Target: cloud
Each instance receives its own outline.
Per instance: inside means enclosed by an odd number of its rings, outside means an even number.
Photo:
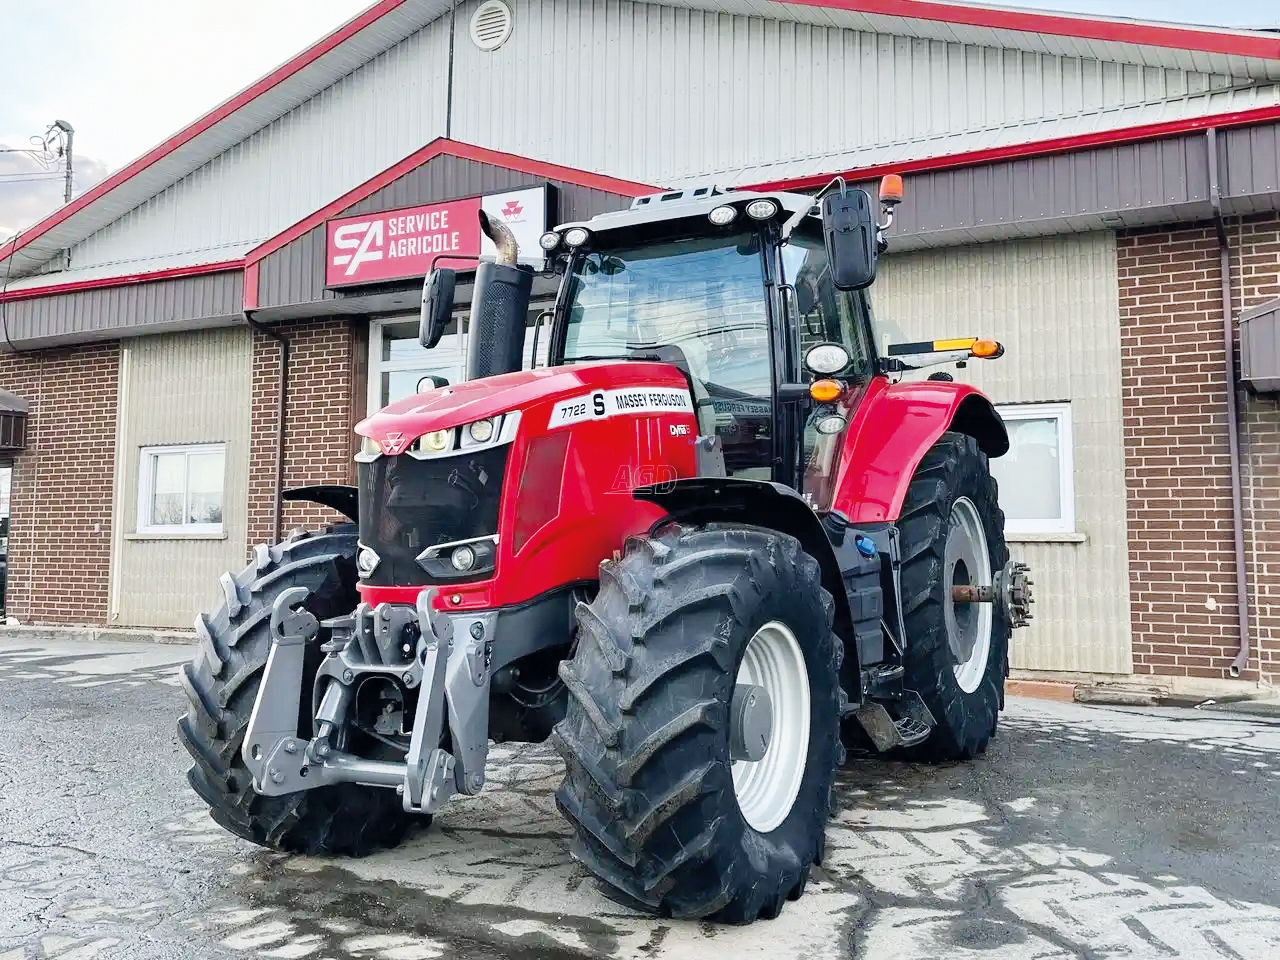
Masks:
[[[28,153],[0,153],[0,243],[58,209],[63,202],[64,190],[64,168],[60,159],[46,164]],[[73,195],[79,195],[106,177],[109,169],[104,162],[89,157],[75,156],[73,162]],[[0,143],[0,149],[10,148],[25,149],[27,145]]]

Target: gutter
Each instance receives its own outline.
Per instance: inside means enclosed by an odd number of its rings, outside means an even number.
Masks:
[[[273,457],[273,531],[272,544],[282,541],[283,452],[285,437],[286,409],[289,375],[290,341],[280,333],[265,326],[253,318],[253,311],[243,310],[243,317],[249,327],[278,342],[280,346],[278,377],[278,402]]]
[[[1223,215],[1219,171],[1217,129],[1210,127],[1207,131],[1210,200],[1219,248],[1223,321],[1224,367],[1226,379],[1226,399],[1232,505],[1232,519],[1238,604],[1239,648],[1227,671],[1233,677],[1238,677],[1247,665],[1251,647],[1249,625],[1249,596],[1244,544],[1241,469],[1238,434],[1239,416],[1235,384],[1233,303],[1230,246]]]

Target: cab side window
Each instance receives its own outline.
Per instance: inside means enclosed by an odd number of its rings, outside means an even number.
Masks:
[[[872,366],[870,351],[867,341],[868,306],[864,291],[839,291],[833,284],[825,249],[820,233],[802,228],[793,234],[791,243],[783,249],[785,279],[795,290],[794,301],[799,317],[799,344],[801,357],[813,346],[822,342],[834,342],[843,345],[854,360],[847,375],[855,377],[869,375]]]

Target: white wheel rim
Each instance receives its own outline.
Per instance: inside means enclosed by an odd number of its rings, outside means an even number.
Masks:
[[[986,673],[990,650],[992,626],[992,603],[957,604],[951,598],[951,588],[957,585],[989,585],[993,582],[987,542],[981,519],[973,502],[965,497],[960,497],[952,504],[945,550],[944,576],[946,591],[944,601],[948,641],[954,654],[958,638],[966,638],[973,643],[969,655],[962,660],[958,656],[953,668],[957,682],[963,692],[972,693],[978,689]]]
[[[736,679],[736,683],[762,686],[771,701],[772,715],[769,744],[763,757],[757,761],[740,760],[732,763],[731,771],[734,789],[739,808],[746,822],[759,833],[770,833],[785,821],[796,800],[807,762],[810,724],[810,691],[804,656],[793,632],[781,622],[771,621],[760,628],[748,643]]]

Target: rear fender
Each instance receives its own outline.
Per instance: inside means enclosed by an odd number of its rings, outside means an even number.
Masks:
[[[991,401],[974,387],[956,382],[928,381],[892,384],[881,378],[874,379],[854,413],[840,457],[836,492],[832,507],[856,525],[897,520],[911,479],[926,452],[945,432],[954,431],[973,436],[987,457],[999,457],[1008,451],[1009,443],[1006,428]]]
[[[659,485],[637,488],[633,494],[636,499],[650,502],[664,508],[670,520],[685,523],[729,522],[768,528],[796,538],[805,552],[817,560],[821,569],[821,583],[835,602],[834,630],[845,645],[846,655],[842,669],[842,686],[855,702],[860,699],[861,686],[849,600],[844,587],[843,571],[860,562],[850,542],[839,547],[834,546],[821,520],[804,499],[793,489],[773,482],[742,479],[698,477],[677,480]]]

